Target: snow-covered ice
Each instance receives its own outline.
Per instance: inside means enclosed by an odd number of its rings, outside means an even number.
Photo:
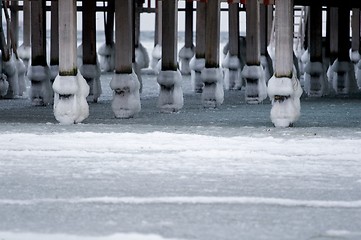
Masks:
[[[280,129],[273,127],[269,118],[270,102],[257,105],[246,105],[243,91],[226,91],[223,105],[216,109],[204,109],[198,95],[193,93],[190,77],[183,77],[184,107],[177,114],[161,114],[157,108],[158,87],[156,75],[144,75],[144,90],[141,94],[142,110],[134,119],[115,119],[111,107],[112,92],[109,86],[113,74],[103,74],[101,78],[104,91],[97,103],[90,103],[90,116],[80,125],[61,125],[54,119],[51,106],[33,108],[27,99],[0,100],[0,183],[0,239],[13,240],[51,239],[77,240],[88,239],[101,240],[124,239],[128,240],[207,239],[288,239],[360,239],[361,219],[361,126],[361,103],[359,98],[342,98],[302,99],[303,113],[294,128]]]
[[[301,98],[302,114],[293,128],[274,128],[269,115],[272,106],[268,99],[257,105],[249,105],[245,103],[244,91],[225,91],[223,104],[215,109],[203,108],[200,95],[193,92],[190,76],[183,76],[181,82],[184,99],[184,107],[174,114],[162,114],[157,107],[159,88],[156,77],[149,69],[141,71],[144,87],[140,95],[142,110],[132,119],[115,119],[111,106],[113,93],[109,86],[114,73],[102,73],[101,80],[103,92],[97,103],[89,103],[89,117],[79,124],[61,125],[55,119],[52,106],[34,107],[26,97],[0,100],[0,240],[111,240],[115,239],[134,240],[229,240],[250,239],[255,240],[346,239],[361,240],[361,98],[357,95],[347,98],[324,97],[319,99]],[[154,44],[151,40],[145,45],[150,52]]]

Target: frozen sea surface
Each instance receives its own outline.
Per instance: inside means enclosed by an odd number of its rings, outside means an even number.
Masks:
[[[0,100],[0,240],[84,240],[162,240],[166,239],[233,240],[344,239],[361,240],[361,97],[302,99],[302,116],[294,128],[277,129],[272,126],[269,116],[271,107],[268,101],[259,105],[246,105],[243,91],[226,92],[224,104],[219,109],[203,109],[201,102],[201,95],[192,93],[189,76],[183,79],[184,107],[179,113],[163,114],[156,107],[158,88],[155,75],[143,75],[142,111],[134,118],[125,120],[115,119],[110,107],[111,93],[109,86],[111,75],[105,73],[102,77],[103,93],[98,103],[90,105],[90,117],[81,124],[67,126],[58,124],[52,113],[52,107],[32,107],[28,99]]]

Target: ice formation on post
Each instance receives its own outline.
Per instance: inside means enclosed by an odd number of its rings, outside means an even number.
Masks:
[[[360,60],[357,65],[356,67],[356,71],[357,83],[360,90],[361,88],[361,60]]]
[[[137,67],[140,69],[148,68],[149,66],[150,59],[149,58],[148,53],[145,47],[140,43],[139,42],[138,47],[135,48],[135,62],[137,63]]]
[[[18,72],[15,61],[13,56],[7,61],[3,61],[2,64],[2,70],[3,72],[6,76],[8,84],[8,90],[6,96],[3,97],[7,98],[14,98],[18,96],[19,94],[19,87]]]
[[[31,58],[31,47],[29,46],[27,46],[23,44],[17,49],[18,55],[21,59],[22,59],[24,63],[26,68],[28,67],[30,58]]]
[[[312,62],[310,61],[305,65],[304,70],[304,88],[306,93],[311,97],[319,97],[327,95],[328,83],[324,75],[323,63],[319,62]]]
[[[305,50],[302,54],[298,61],[299,63],[300,78],[301,85],[305,85],[305,69],[306,65],[310,62],[310,54],[308,50]]]
[[[219,68],[204,68],[201,73],[201,77],[204,84],[202,95],[202,98],[201,96],[203,106],[207,108],[215,108],[219,106],[223,103],[224,99],[223,78],[223,74],[221,69]]]
[[[89,116],[89,107],[86,98],[89,93],[89,87],[82,75],[78,73],[76,76],[64,76],[58,75],[55,79],[53,86],[54,94],[54,105],[53,109],[55,118],[61,124],[69,124],[80,123]]]
[[[199,58],[193,57],[190,62],[190,68],[192,69],[191,76],[191,80],[193,91],[197,93],[202,93],[204,85],[201,75],[201,73],[205,66],[205,59],[203,58]]]
[[[308,62],[310,58],[310,56],[308,50],[305,50],[302,45],[302,44],[299,43],[296,50],[295,49],[295,53],[298,63],[298,67],[300,79],[298,80],[302,83],[300,84],[303,85],[304,79],[304,68],[307,62],[302,61],[306,58]],[[305,56],[303,55],[307,55]]]
[[[151,61],[150,66],[156,73],[159,73],[159,61],[161,60],[162,54],[162,49],[161,45],[157,44],[154,48],[152,52],[152,57]]]
[[[28,68],[27,77],[31,82],[30,94],[29,94],[33,105],[38,106],[47,105],[52,103],[53,101],[53,93],[50,81],[50,70],[48,66],[39,66],[41,65],[33,66],[31,64]]]
[[[54,82],[55,79],[59,72],[59,65],[50,65],[50,81],[53,82]]]
[[[80,44],[77,49],[77,65],[79,70],[81,74],[87,82],[90,88],[89,93],[87,97],[87,101],[97,103],[98,99],[102,92],[100,80],[101,73],[101,69],[99,65],[98,58],[96,58],[96,64],[83,64],[83,46],[84,45]]]
[[[8,91],[9,87],[9,83],[7,82],[7,78],[5,74],[0,73],[0,97],[5,97]]]
[[[138,79],[138,81],[140,85],[139,89],[139,93],[142,93],[143,89],[143,83],[141,71],[141,67],[139,66],[137,62],[133,62],[135,63],[132,63],[132,68],[134,71]]]
[[[273,70],[272,61],[269,56],[261,55],[260,58],[261,66],[263,67],[264,71],[264,77],[266,84],[270,78],[271,78],[273,74]]]
[[[79,68],[79,70],[81,74],[84,78],[89,86],[89,94],[87,97],[87,101],[92,102],[97,102],[100,95],[101,95],[102,91],[101,87],[100,78],[101,72],[98,64],[82,64]]]
[[[238,56],[231,56],[229,52],[228,52],[222,63],[222,66],[225,70],[224,74],[224,78],[225,88],[228,90],[240,90],[242,87],[242,82],[241,69],[240,71],[241,64],[240,60]]]
[[[110,72],[114,70],[115,66],[115,45],[113,41],[112,43],[108,45],[106,44],[101,45],[99,49],[98,48],[99,61],[99,65],[101,70],[105,72]]]
[[[26,67],[24,63],[21,59],[15,59],[16,66],[18,74],[18,80],[19,92],[19,96],[23,96],[23,95],[26,91]]]
[[[355,74],[357,83],[359,90],[361,87],[361,56],[359,52],[360,51],[354,51],[350,50],[350,58],[354,65]]]
[[[194,53],[194,48],[184,47],[186,46],[182,47],[180,51],[179,51],[180,69],[181,74],[186,75],[192,74],[191,73],[190,62],[193,57],[195,52]]]
[[[329,81],[331,81],[331,83],[332,87],[336,94],[348,94],[356,92],[358,90],[357,83],[355,77],[355,72],[353,63],[350,61],[339,61],[337,58],[334,63],[332,65],[328,72]]]
[[[171,112],[178,112],[183,106],[184,102],[183,98],[182,81],[182,76],[179,70],[175,71],[171,70],[161,70],[157,78],[157,81],[160,86],[160,91],[157,105],[161,111],[166,113]]]
[[[133,72],[129,74],[125,73],[115,73],[110,83],[110,87],[113,91],[113,98],[111,106],[116,118],[131,118],[141,110],[140,95],[139,96],[140,84],[137,75]]]
[[[302,89],[300,83],[296,77],[296,74],[294,70],[292,78],[282,77],[276,77],[275,75],[269,80],[268,85],[268,95],[271,100],[272,104],[271,115],[271,120],[276,127],[287,127],[292,126],[295,121],[297,121],[300,115],[301,106],[300,103],[300,98],[302,94]]]
[[[245,65],[245,66],[242,71],[242,75],[245,80],[246,80],[245,99],[248,104],[256,104],[260,103],[265,99],[267,98],[267,88],[264,75],[264,70],[262,66],[260,65],[255,65],[251,66]]]

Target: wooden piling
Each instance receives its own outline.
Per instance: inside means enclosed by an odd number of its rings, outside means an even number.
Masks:
[[[164,71],[170,70],[175,71],[177,70],[177,1],[173,0],[168,1],[163,1],[162,6],[162,63],[161,70]]]
[[[219,56],[220,34],[220,4],[219,0],[213,0],[207,2],[206,7],[206,20],[205,37],[206,35],[205,44],[205,68],[219,68]]]

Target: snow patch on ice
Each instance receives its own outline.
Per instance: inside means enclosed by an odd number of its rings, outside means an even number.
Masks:
[[[140,96],[139,92],[140,88],[140,84],[137,76],[134,71],[130,74],[114,74],[112,79],[110,83],[110,87],[113,91],[112,109],[114,113],[116,118],[129,118],[133,117],[136,113],[140,112],[141,108]]]
[[[203,58],[199,58],[193,57],[190,62],[191,74],[191,82],[193,91],[197,93],[202,93],[204,84],[201,77],[201,71],[204,69],[205,65],[205,59]]]
[[[55,117],[59,123],[63,124],[67,124],[80,123],[89,116],[89,107],[86,98],[89,93],[89,87],[82,75],[78,72],[77,76],[62,76],[58,75],[55,80],[53,85],[54,95],[54,113]]]
[[[204,84],[203,90],[202,93],[202,103],[204,107],[209,108],[215,108],[219,106],[223,103],[224,99],[223,78],[223,74],[221,69],[219,68],[204,68],[201,73],[201,77]]]
[[[361,232],[353,232],[346,230],[327,230],[326,233],[322,235],[322,236],[334,238],[339,238],[337,237],[345,238],[345,237],[347,238],[352,237],[352,238],[356,237],[360,238],[361,236]]]
[[[0,232],[0,238],[6,240],[50,240],[48,239],[55,240],[177,240],[175,239],[164,238],[158,235],[150,234],[128,233],[119,233],[107,236],[87,236],[77,235],[59,234],[61,233],[55,234],[31,233],[6,232]]]
[[[160,86],[160,90],[157,107],[158,106],[162,112],[177,112],[182,108],[184,103],[182,85],[182,76],[179,70],[175,71],[160,71],[160,72],[157,78],[157,81]]]
[[[91,203],[104,204],[125,204],[134,205],[157,204],[219,204],[242,205],[266,205],[270,206],[293,207],[322,208],[344,208],[346,209],[361,208],[361,200],[353,201],[343,201],[321,200],[304,200],[280,198],[251,197],[235,196],[173,196],[169,197],[167,196],[162,197],[107,197],[73,198],[49,198],[25,200],[0,199],[0,205],[28,205],[51,204],[57,204],[61,203],[72,204],[87,204]]]

